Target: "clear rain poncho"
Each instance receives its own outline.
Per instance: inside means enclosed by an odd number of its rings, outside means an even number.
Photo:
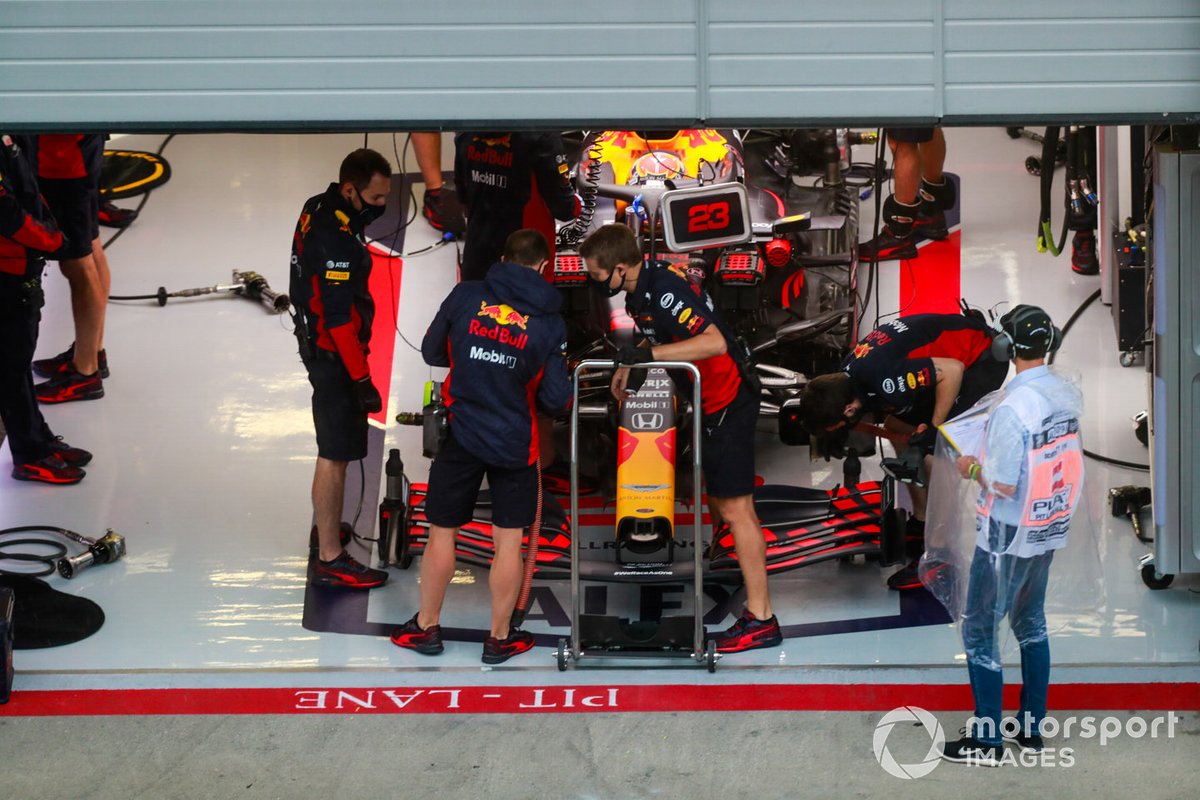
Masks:
[[[1073,628],[1094,630],[1105,602],[1096,527],[1083,497],[1084,469],[1078,422],[1083,410],[1077,377],[1055,368],[1041,368],[1018,377],[939,429],[933,467],[930,471],[925,550],[920,567],[922,582],[944,606],[961,631],[969,666],[999,674],[1005,656],[1020,647],[1023,667],[1029,646],[1047,641],[1049,634]],[[980,462],[982,481],[963,477],[958,464],[961,456],[972,456]],[[1014,643],[1004,640],[1001,623],[1007,616]],[[995,486],[1017,487],[1009,498]]]

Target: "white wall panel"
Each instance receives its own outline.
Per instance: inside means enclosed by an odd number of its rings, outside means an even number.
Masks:
[[[602,5],[523,0],[498,3],[485,0],[237,0],[0,0],[0,124],[9,128],[148,129],[291,127],[347,128],[461,127],[545,123],[586,126],[608,122],[779,124],[1021,120],[1070,117],[1146,119],[1165,113],[1177,120],[1200,117],[1200,0],[1071,1],[873,0],[838,4],[776,0],[606,0]]]

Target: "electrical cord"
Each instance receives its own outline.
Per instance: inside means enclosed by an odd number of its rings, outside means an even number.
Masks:
[[[106,250],[129,228],[127,227],[118,229],[107,241],[102,243],[102,249]],[[143,194],[141,200],[134,210],[137,215],[142,211],[154,189],[151,189]],[[160,145],[155,154],[161,156],[167,145],[175,136],[175,134],[169,134]]]
[[[68,557],[69,549],[64,543],[52,540],[36,538],[6,538],[20,533],[39,532],[66,534],[72,533],[63,529],[49,526],[32,525],[9,528],[0,530],[0,562],[9,561],[32,563],[41,563],[42,567],[29,570],[13,570],[0,568],[0,574],[15,575],[30,577],[42,577],[56,573],[58,560]],[[8,552],[6,548],[20,546],[30,547],[34,546],[51,548],[54,552],[47,554],[20,552]]]
[[[1099,454],[1084,448],[1083,451],[1084,455],[1099,462],[1127,469],[1139,471],[1150,471],[1150,465],[1130,462]],[[1101,290],[1097,289],[1079,305],[1061,329],[1062,337],[1065,341],[1066,335],[1085,310],[1101,296]],[[1048,364],[1053,364],[1055,353],[1049,353],[1046,360]]]

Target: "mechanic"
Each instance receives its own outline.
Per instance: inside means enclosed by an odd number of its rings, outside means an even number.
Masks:
[[[581,205],[573,189],[560,135],[556,133],[509,132],[460,133],[456,138],[455,181],[466,209],[469,223],[462,255],[461,281],[481,280],[490,266],[499,259],[507,236],[520,228],[538,229],[551,244],[549,263],[554,261],[555,219],[567,221],[578,215]]]
[[[35,351],[43,301],[41,281],[46,256],[63,246],[63,238],[39,193],[34,170],[14,138],[0,134],[0,343],[0,420],[8,438],[13,461],[12,478],[60,485],[78,483],[86,475],[82,468],[93,458],[89,452],[69,445],[50,431],[37,404],[30,365]]]
[[[1079,432],[1082,398],[1078,387],[1045,366],[1045,355],[1057,349],[1063,336],[1041,308],[1020,304],[1002,317],[997,344],[1013,362],[1016,374],[996,400],[987,420],[983,455],[961,455],[955,462],[961,476],[980,484],[975,543],[961,625],[975,711],[965,738],[943,744],[943,759],[974,765],[998,765],[1005,737],[1030,752],[1043,749],[1040,726],[1046,714],[1050,667],[1050,655],[1044,605],[1050,566],[1056,550],[1065,547],[1072,518],[1083,488],[1084,469]],[[1006,614],[1020,647],[1022,684],[1017,724],[1001,726],[1003,680],[998,625]]]
[[[886,130],[887,141],[893,153],[893,193],[885,200],[882,212],[884,224],[877,237],[859,244],[859,258],[865,261],[878,261],[915,258],[918,254],[915,241],[919,237],[936,240],[946,239],[948,231],[944,212],[953,207],[956,201],[955,185],[942,174],[947,149],[944,134],[940,127],[894,128]]]
[[[802,424],[814,436],[851,427],[867,412],[884,416],[884,426],[895,432],[912,436],[910,444],[931,455],[938,425],[973,406],[983,396],[1001,386],[1008,369],[1007,362],[995,360],[991,353],[992,332],[980,314],[918,314],[886,322],[863,338],[845,359],[842,372],[818,376],[806,384],[801,401]],[[915,509],[907,531],[915,548],[923,541],[926,493],[923,488],[909,485]],[[920,587],[916,558],[888,579],[889,587],[896,590]]]
[[[99,186],[105,138],[103,134],[55,134],[23,137],[31,161],[37,165],[38,181],[42,194],[64,235],[64,245],[54,256],[70,287],[75,339],[67,350],[53,357],[32,362],[34,372],[49,379],[34,386],[38,399],[42,403],[59,403],[104,397],[103,379],[109,376],[106,352],[103,345],[105,319],[111,276],[106,256],[99,239]]]
[[[767,582],[764,536],[752,502],[755,481],[753,440],[759,411],[759,394],[743,376],[733,340],[716,315],[709,295],[679,267],[645,263],[634,232],[622,224],[609,224],[592,233],[578,248],[592,280],[598,282],[610,296],[626,291],[626,310],[650,343],[649,347],[623,348],[617,358],[621,364],[635,364],[653,361],[689,361],[700,370],[703,423],[701,457],[711,515],[715,526],[723,519],[730,526],[747,596],[745,612],[730,628],[711,637],[718,652],[727,653],[779,645],[783,636],[771,606]],[[622,401],[643,382],[646,370],[631,378],[629,368],[616,369],[611,388],[615,399]]]
[[[364,458],[368,451],[368,415],[382,410],[382,397],[371,379],[367,357],[375,306],[368,287],[373,260],[364,242],[364,228],[384,213],[391,184],[391,165],[376,151],[364,148],[353,151],[342,161],[337,182],[305,202],[293,236],[289,293],[293,304],[299,350],[313,388],[312,405],[318,452],[311,494],[317,531],[318,551],[309,574],[314,585],[372,589],[386,582],[387,572],[366,567],[344,550],[340,536],[347,462]]]
[[[444,181],[441,164],[442,138],[441,132],[414,132],[410,134],[418,167],[425,184],[423,199],[423,215],[431,226],[437,230],[459,236],[467,230],[465,213],[454,184]]]
[[[533,647],[533,635],[509,625],[524,573],[521,554],[522,529],[534,523],[539,498],[537,406],[554,415],[567,410],[573,393],[566,366],[566,328],[559,313],[560,293],[538,276],[549,259],[549,244],[539,231],[521,228],[506,239],[502,259],[488,270],[485,280],[462,282],[446,297],[423,339],[422,354],[428,365],[451,368],[441,387],[449,415],[448,433],[431,466],[425,510],[430,526],[421,564],[419,612],[390,635],[395,645],[433,656],[444,651],[439,621],[445,593],[454,572],[457,530],[472,519],[482,479],[486,474],[491,495],[494,556],[488,577],[492,600],[491,630],[483,645],[482,662],[496,665]]]

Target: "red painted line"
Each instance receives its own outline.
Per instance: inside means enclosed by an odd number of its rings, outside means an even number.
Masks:
[[[943,313],[956,314],[960,311],[958,303],[961,293],[961,228],[953,231],[945,240],[926,242],[919,247],[917,258],[902,260],[899,264],[899,307],[903,315],[926,313]]]
[[[396,316],[398,312],[402,272],[402,260],[397,256],[390,256],[374,246],[369,246],[373,264],[369,284],[369,290],[375,303],[375,315],[372,326],[371,345],[368,361],[371,376],[384,400],[384,407],[380,412],[370,415],[372,419],[386,426],[389,418],[388,401],[396,335]]]
[[[969,687],[965,684],[868,684],[857,685],[823,684],[623,685],[515,687],[505,686],[320,688],[85,690],[67,691],[14,691],[8,704],[0,707],[0,717],[217,714],[228,715],[256,714],[541,713],[727,711],[884,711],[904,705],[916,705],[931,711],[971,710],[973,703]],[[1051,684],[1049,704],[1050,710],[1200,711],[1200,683],[1160,683],[1104,684]],[[1005,703],[1014,707],[1019,703],[1019,685],[1005,686]]]

